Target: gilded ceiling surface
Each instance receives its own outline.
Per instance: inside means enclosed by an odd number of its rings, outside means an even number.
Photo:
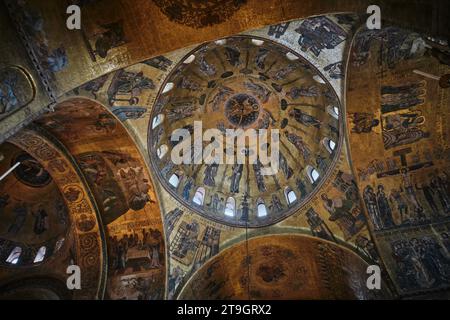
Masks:
[[[265,1],[161,1],[157,0],[67,1],[6,0],[0,4],[0,24],[7,44],[16,54],[0,48],[0,141],[0,174],[7,173],[0,181],[0,297],[26,297],[90,299],[366,299],[447,297],[450,287],[450,209],[448,125],[450,53],[448,45],[424,34],[386,23],[380,31],[365,29],[366,0],[338,5],[338,1]],[[437,32],[441,19],[430,27],[414,8],[401,13],[393,5],[391,15],[404,25],[416,19],[416,30]],[[84,22],[82,30],[65,29],[65,8],[73,2],[80,6]],[[80,290],[66,290],[68,265],[79,265],[82,274]],[[382,281],[380,290],[368,290],[367,266],[379,266]],[[259,136],[242,147],[225,139],[232,132],[252,134],[252,129]],[[267,174],[268,163],[260,151],[275,155],[277,145],[279,169]],[[423,8],[440,17],[439,9],[423,4]],[[205,161],[214,156],[222,157],[217,164]],[[227,155],[244,162],[225,162]],[[21,40],[9,37],[16,31]]]

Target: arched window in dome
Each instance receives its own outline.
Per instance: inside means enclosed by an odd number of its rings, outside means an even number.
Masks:
[[[17,246],[12,250],[10,254],[6,260],[7,263],[14,264],[14,265],[18,263],[20,257],[22,252],[22,248]]]
[[[297,201],[297,197],[294,191],[288,187],[286,188],[285,189],[285,194],[287,202],[290,205]]]
[[[43,247],[40,247],[37,253],[33,262],[34,263],[38,263],[43,261],[44,260],[47,249],[45,246],[41,246]]]
[[[331,105],[327,107],[327,112],[336,119],[340,118],[339,117],[339,108],[335,106],[331,106]]]
[[[311,183],[313,184],[319,179],[320,175],[318,171],[314,168],[313,167],[308,165],[306,169],[306,171],[307,175],[310,180]]]
[[[162,92],[163,94],[166,93],[170,92],[174,87],[174,83],[172,82],[168,82],[164,87],[164,88]]]
[[[193,62],[195,60],[196,56],[193,54],[190,55],[190,56],[186,58],[183,62],[185,64],[189,64]]]
[[[170,185],[174,187],[175,188],[177,188],[179,184],[180,180],[180,176],[178,174],[174,173],[169,179],[168,181]]]
[[[333,112],[337,115],[339,115],[339,108],[335,106],[333,108]]]
[[[336,146],[336,144],[332,139],[328,138],[324,138],[322,142],[328,152],[331,153],[335,150]]]
[[[286,52],[286,57],[290,60],[292,61],[300,59],[297,57],[299,56],[297,56],[294,54],[290,52],[288,52],[287,54]]]
[[[226,39],[218,39],[220,40],[216,40],[215,43],[215,44],[220,45],[224,45],[228,42],[227,41]]]
[[[229,217],[234,217],[235,215],[235,200],[233,197],[229,197],[227,200],[225,207],[224,214]]]
[[[330,150],[334,151],[335,147],[336,147],[336,143],[331,139],[328,139],[328,146],[330,149]]]
[[[163,114],[159,114],[153,118],[152,125],[152,129],[154,129],[160,125],[164,120],[164,116]]]
[[[193,202],[194,203],[200,206],[202,206],[204,201],[206,191],[205,190],[203,187],[199,187],[196,191],[192,200]]]
[[[257,215],[259,218],[263,218],[267,216],[267,210],[266,206],[262,200],[258,200],[257,205]]]
[[[159,159],[162,159],[167,152],[168,150],[168,146],[164,144],[160,146],[157,150],[157,155]]]

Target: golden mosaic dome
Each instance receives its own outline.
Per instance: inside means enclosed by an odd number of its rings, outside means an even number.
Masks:
[[[167,191],[186,207],[210,219],[230,225],[254,227],[271,224],[281,220],[303,205],[315,192],[328,175],[335,162],[341,139],[340,103],[332,87],[312,64],[288,48],[270,41],[248,36],[235,36],[201,45],[186,55],[174,68],[164,81],[156,100],[149,129],[149,146],[151,162],[158,178]],[[209,145],[223,150],[223,162],[209,163],[201,160],[201,149],[194,148],[194,138],[199,131],[201,135],[209,128],[224,136],[221,142],[215,137],[202,137],[203,158]],[[279,168],[275,174],[263,175],[263,164],[258,147],[267,150],[269,158],[273,149],[272,143],[279,143]],[[247,134],[249,129],[255,129],[259,139],[249,139],[244,148],[239,148],[236,143],[227,143],[226,137],[232,128],[236,134]],[[190,154],[183,154],[187,160],[175,165],[171,155],[182,148],[178,144],[188,142]],[[225,161],[228,155],[238,158],[240,153],[246,159],[245,163],[233,163]],[[190,134],[179,139],[176,129],[183,129]],[[259,137],[267,132],[267,143],[260,143]],[[278,132],[278,138],[271,140],[271,134]],[[195,130],[201,124],[201,131]]]

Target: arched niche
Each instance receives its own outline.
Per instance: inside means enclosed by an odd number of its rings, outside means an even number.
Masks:
[[[450,117],[448,112],[450,92],[446,84],[439,80],[450,74],[450,67],[445,60],[445,54],[436,43],[425,35],[391,25],[385,24],[381,30],[369,30],[363,27],[356,33],[350,49],[346,80],[346,113],[349,148],[356,183],[363,201],[368,222],[376,247],[400,296],[408,296],[441,291],[450,289],[448,280],[449,264],[448,264],[450,200],[449,180],[450,150],[448,143]],[[411,260],[418,252],[423,252],[415,263]],[[421,268],[421,272],[414,272],[415,268]]]
[[[134,141],[120,121],[106,108],[98,102],[84,98],[71,98],[58,104],[54,112],[46,114],[35,122],[37,126],[62,144],[77,164],[93,195],[100,212],[100,218],[105,229],[105,234],[108,247],[108,274],[106,298],[115,299],[127,298],[132,299],[145,295],[145,299],[160,299],[164,297],[165,272],[165,247],[164,234],[160,210],[155,191],[146,163]],[[135,279],[140,284],[131,288],[121,280],[125,276]]]
[[[376,293],[366,288],[367,275],[366,271],[368,264],[353,252],[336,244],[316,238],[300,235],[286,234],[284,235],[272,235],[249,239],[248,243],[241,242],[223,251],[208,262],[192,276],[180,293],[179,299],[308,299],[374,299],[388,296],[384,288]]]

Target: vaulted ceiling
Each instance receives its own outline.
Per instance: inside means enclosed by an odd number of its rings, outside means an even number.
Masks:
[[[85,27],[81,32],[54,27],[65,25],[59,2],[9,1],[0,21],[7,29],[20,22],[18,32],[26,43],[5,36],[18,55],[5,55],[6,64],[0,66],[0,89],[9,90],[0,119],[3,143],[0,147],[0,174],[17,165],[0,183],[0,298],[29,297],[91,299],[354,299],[407,298],[448,294],[450,209],[448,126],[448,45],[428,36],[444,35],[440,24],[426,25],[433,15],[419,14],[420,0],[402,13],[392,7],[381,30],[365,29],[365,2],[307,1],[301,6],[289,0],[280,7],[269,1],[265,7],[254,1],[230,1],[219,10],[218,1],[206,1],[198,8],[183,1],[154,1],[126,4],[121,1],[80,1]],[[270,139],[260,145],[251,143],[242,148],[219,141],[228,130],[267,130]],[[272,154],[279,144],[279,170],[274,174],[262,174],[266,163],[247,161],[262,150]],[[206,163],[199,158],[197,146],[205,150],[209,146],[224,156],[242,156],[244,163]],[[82,271],[82,290],[65,290],[66,267],[75,263]],[[372,291],[366,287],[368,264],[381,267],[383,289]],[[192,137],[209,129],[212,134],[197,145],[189,138],[179,139],[179,133]],[[174,163],[174,153],[194,162]],[[411,16],[417,17],[416,31],[398,27],[411,27]],[[398,18],[395,25],[387,24],[394,17]]]

